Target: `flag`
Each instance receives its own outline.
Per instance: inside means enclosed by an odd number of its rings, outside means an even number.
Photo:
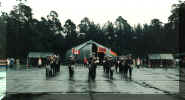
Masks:
[[[96,52],[101,52],[106,53],[106,48],[100,47],[98,47],[98,51]]]
[[[111,50],[110,49],[110,54],[115,55],[113,56],[117,56],[117,53],[116,53]]]
[[[73,47],[72,50],[72,54],[74,54],[75,49]]]
[[[72,48],[72,54],[80,54],[80,50],[78,50],[74,48]]]
[[[80,51],[78,50],[74,50],[74,54],[80,54]]]

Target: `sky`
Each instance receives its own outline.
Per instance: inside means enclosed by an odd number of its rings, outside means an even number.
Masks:
[[[179,2],[177,1],[179,0],[28,0],[25,4],[30,6],[32,8],[33,12],[33,17],[39,20],[40,20],[40,17],[46,17],[49,13],[52,10],[56,11],[59,15],[59,18],[63,26],[67,19],[71,19],[76,25],[80,23],[80,21],[85,17],[89,17],[90,21],[94,21],[97,25],[98,24],[102,25],[108,21],[115,22],[116,18],[118,18],[118,16],[122,16],[123,18],[127,20],[127,22],[133,26],[139,23],[142,24],[148,23],[149,24],[152,19],[157,18],[164,23],[168,23],[168,18],[171,14],[172,5]],[[1,4],[0,7],[0,11],[4,11],[8,12],[13,9],[13,6],[17,4],[16,0],[0,0]]]

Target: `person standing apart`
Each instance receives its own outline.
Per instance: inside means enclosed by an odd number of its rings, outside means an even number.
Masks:
[[[89,71],[88,76],[88,81],[91,81],[92,80],[93,72],[93,61],[92,57],[90,57],[89,62],[89,68],[88,66]]]
[[[72,80],[74,75],[74,66],[75,65],[71,64],[69,66],[69,79]]]
[[[72,80],[74,76],[74,72],[75,60],[73,56],[71,59],[71,61],[68,68],[69,68],[69,79]]]

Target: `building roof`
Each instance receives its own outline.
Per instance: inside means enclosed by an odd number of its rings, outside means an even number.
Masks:
[[[92,56],[92,45],[94,44],[98,47],[105,48],[106,49],[105,56],[109,56],[116,57],[117,55],[117,54],[108,48],[91,40],[90,40],[86,42],[74,47],[73,48],[80,51],[80,53],[81,54],[77,55],[77,59],[81,59],[82,62],[84,58],[84,57],[88,58]],[[66,58],[68,58],[73,55],[72,53],[72,49],[69,49],[66,54]]]
[[[51,52],[29,52],[28,57],[29,58],[46,58],[47,56],[51,56],[55,54]]]
[[[174,59],[173,54],[149,54],[148,56],[150,60],[158,60],[163,59],[170,60]]]
[[[91,40],[90,40],[86,42],[74,47],[74,48],[78,50],[89,44],[95,44],[100,47],[106,48],[108,48],[104,46],[95,42]]]

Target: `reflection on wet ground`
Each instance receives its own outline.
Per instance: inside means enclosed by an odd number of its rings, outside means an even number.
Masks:
[[[177,94],[179,91],[179,69],[175,68],[164,69],[160,68],[153,69],[149,68],[142,68],[138,69],[134,68],[132,80],[127,80],[125,79],[121,80],[120,74],[116,72],[114,72],[113,80],[109,80],[104,72],[102,67],[98,65],[96,79],[97,80],[88,82],[88,69],[84,67],[77,67],[75,70],[74,76],[73,80],[69,80],[69,76],[67,66],[61,66],[61,72],[55,77],[50,78],[46,80],[45,75],[45,70],[44,68],[38,69],[40,68],[33,68],[17,70],[13,69],[8,69],[7,71],[6,78],[7,86],[6,91],[8,94],[11,93],[32,93],[36,94],[55,93],[63,93],[61,94],[68,93],[108,93],[129,94]]]
[[[173,94],[179,92],[179,73],[178,69],[173,68],[165,70],[160,68],[156,69],[143,68],[139,69],[134,69],[133,72],[133,76],[132,80],[125,80],[127,79],[121,80],[120,78],[120,74],[115,72],[114,73],[114,78],[113,80],[109,80],[106,75],[103,71],[102,67],[100,65],[97,69],[97,73],[96,80],[93,82],[88,82],[88,69],[83,67],[78,67],[75,69],[74,78],[73,80],[69,80],[69,76],[67,67],[66,66],[62,66],[61,68],[61,72],[55,77],[50,78],[46,80],[45,75],[45,69],[43,68],[39,69],[39,68],[26,69],[22,70],[13,70],[9,69],[7,72],[7,92],[19,93],[32,92],[56,92],[67,93],[65,92],[74,93],[87,93],[88,91],[99,92],[108,92],[119,93],[140,94],[165,94],[167,90],[168,92]]]

